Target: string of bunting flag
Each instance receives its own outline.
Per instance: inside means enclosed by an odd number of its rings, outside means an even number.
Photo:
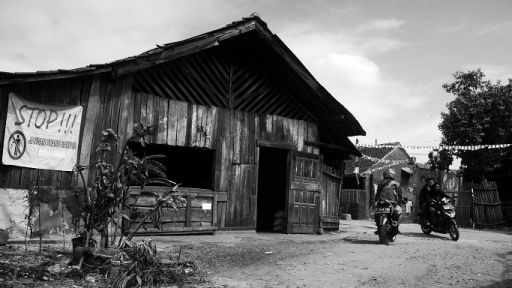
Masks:
[[[470,145],[435,145],[431,146],[417,145],[398,145],[376,144],[355,144],[355,146],[369,148],[389,148],[400,147],[410,149],[422,149],[437,150],[441,150],[445,149],[454,150],[473,151],[481,149],[501,149],[506,148],[512,145],[512,144],[492,144]]]
[[[392,166],[396,164],[391,163],[393,164],[389,164],[382,166],[370,169],[365,171],[358,175],[362,176],[365,176],[371,174],[376,171],[384,169]]]
[[[410,161],[408,160],[385,160],[374,157],[369,156],[364,154],[363,153],[361,159],[366,159],[372,161],[372,162],[376,162],[389,163],[394,165],[397,164],[406,163]]]

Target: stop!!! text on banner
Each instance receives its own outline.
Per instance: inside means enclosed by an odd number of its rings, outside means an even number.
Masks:
[[[49,170],[71,171],[77,162],[81,121],[83,108],[79,106],[67,105],[56,103],[39,103],[10,92],[9,98],[2,158],[2,164]]]

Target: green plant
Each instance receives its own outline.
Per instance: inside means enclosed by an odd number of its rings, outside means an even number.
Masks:
[[[88,188],[82,172],[86,167],[77,164],[76,170],[84,183],[84,200],[81,204],[81,217],[84,222],[83,229],[77,234],[86,239],[85,243],[87,247],[95,230],[99,234],[104,235],[109,225],[114,222],[116,229],[121,229],[121,237],[119,241],[119,246],[124,245],[141,226],[140,222],[124,242],[123,236],[132,223],[133,218],[122,211],[134,211],[133,207],[125,203],[130,186],[138,186],[142,189],[149,184],[155,184],[169,186],[169,190],[158,198],[157,203],[144,220],[148,218],[163,205],[176,209],[178,203],[186,203],[185,199],[181,196],[178,189],[179,184],[167,179],[164,166],[154,159],[166,157],[162,155],[156,155],[137,157],[128,146],[129,142],[138,142],[144,147],[149,143],[152,127],[144,127],[141,122],[133,125],[133,135],[123,144],[119,161],[115,166],[107,160],[107,155],[119,138],[117,134],[110,128],[102,132],[102,139],[96,150],[99,154],[93,166],[94,184],[92,188]],[[121,219],[127,221],[129,225],[122,225]],[[108,246],[107,236],[102,245]],[[156,195],[156,192],[146,191]]]

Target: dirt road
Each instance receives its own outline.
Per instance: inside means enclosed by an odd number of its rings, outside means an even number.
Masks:
[[[206,243],[199,238],[179,238],[175,241],[183,243],[183,257],[195,258],[206,272],[208,281],[203,287],[512,287],[512,233],[508,231],[489,231],[462,229],[459,241],[453,242],[447,234],[438,234],[424,235],[417,224],[403,224],[401,228],[402,234],[398,236],[396,242],[387,246],[378,244],[378,237],[373,234],[374,226],[371,221],[343,221],[339,232],[320,235],[297,235],[250,233],[211,236]]]

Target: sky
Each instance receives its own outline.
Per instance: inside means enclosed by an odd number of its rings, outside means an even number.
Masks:
[[[466,72],[480,68],[491,81],[512,79],[512,16],[512,1],[505,0],[483,1],[468,0],[434,1],[405,0],[401,1],[288,0],[250,1],[245,0],[121,1],[23,1],[0,0],[0,71],[13,72],[32,72],[40,70],[70,69],[109,62],[142,53],[159,45],[182,40],[219,28],[257,12],[269,29],[281,39],[325,88],[354,115],[366,132],[366,136],[350,137],[351,141],[366,144],[399,142],[403,145],[438,145],[442,135],[438,128],[442,112],[446,112],[446,105],[456,97],[445,92],[441,85],[453,82],[453,73],[460,70]],[[408,149],[407,152],[421,163],[427,162],[428,149]]]

